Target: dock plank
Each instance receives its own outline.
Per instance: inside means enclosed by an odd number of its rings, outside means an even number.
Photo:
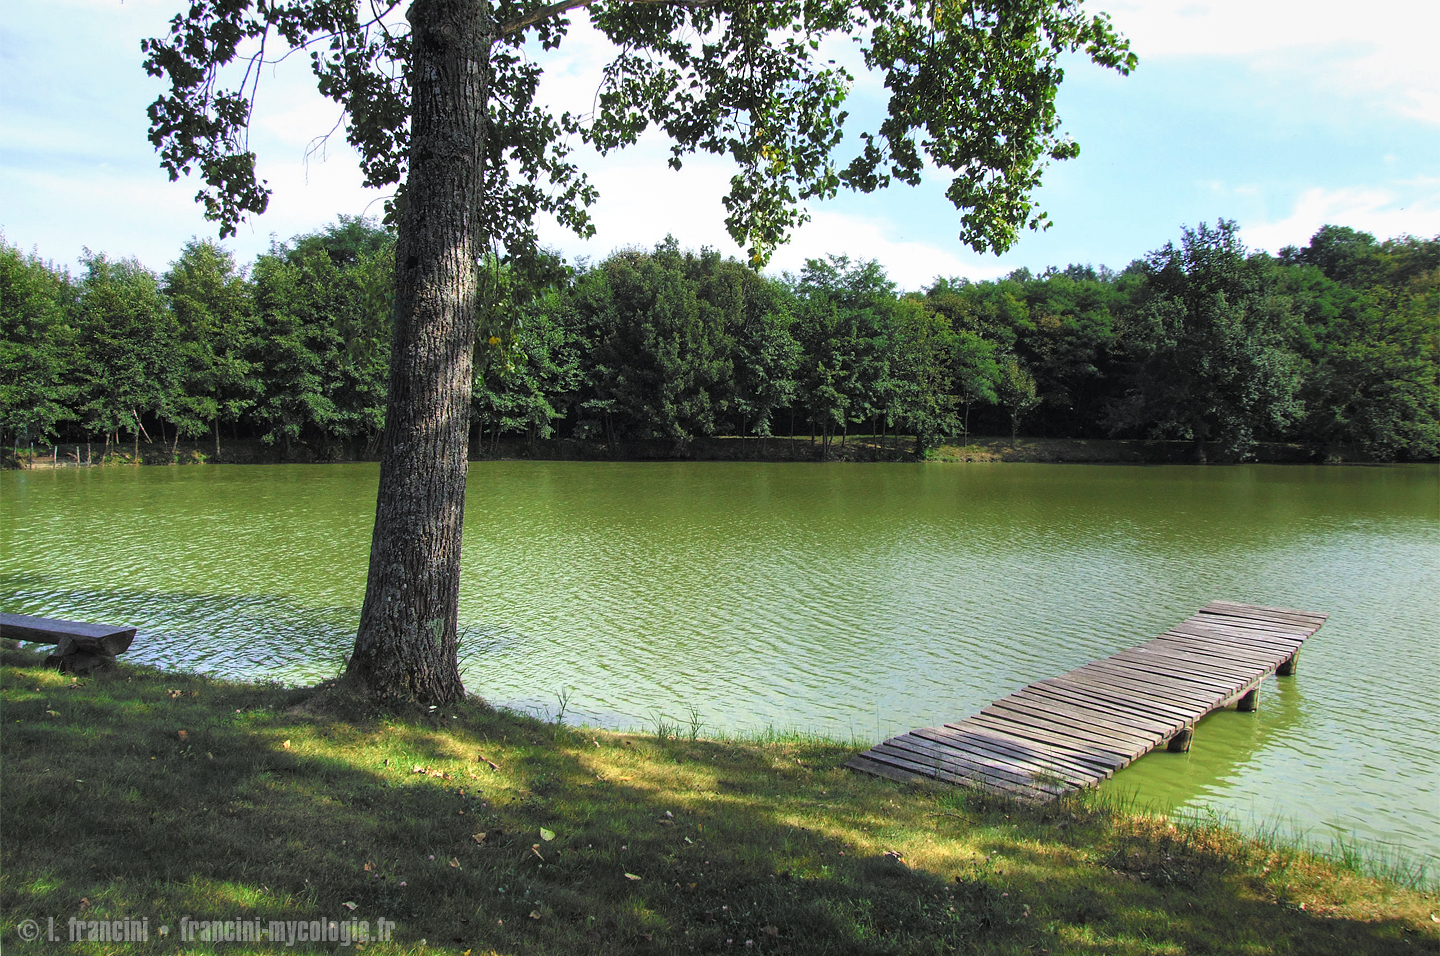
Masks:
[[[1138,748],[1143,750],[1149,741],[1120,732],[1112,728],[1098,726],[1083,718],[1072,715],[1061,715],[1012,695],[984,708],[980,713],[1018,722],[1031,723],[1041,726],[1063,729],[1100,746],[1122,748],[1126,753]]]
[[[973,755],[1021,770],[1032,778],[1054,780],[1067,787],[1088,787],[1095,778],[1096,771],[1090,768],[1073,766],[1018,747],[1010,748],[999,742],[975,737],[939,734],[928,730],[912,732],[917,737],[942,743],[953,750]]]
[[[1191,617],[1153,639],[1054,677],[1040,679],[990,704],[971,717],[901,734],[853,757],[846,766],[859,771],[902,781],[924,777],[1040,803],[1103,781],[1211,712],[1234,702],[1291,659],[1328,618],[1328,614],[1213,600]]]
[[[1018,759],[1074,786],[1087,786],[1096,781],[1112,776],[1116,768],[1107,764],[1087,763],[1075,756],[1034,741],[1016,738],[979,727],[971,727],[966,729],[946,728],[954,745],[961,746],[970,751],[982,751],[1007,759]]]
[[[911,755],[907,759],[930,760],[952,772],[964,774],[973,773],[986,777],[992,784],[1003,788],[1028,790],[1049,789],[1058,794],[1062,789],[1059,785],[1038,780],[1035,767],[997,759],[977,757],[965,751],[935,743],[911,733],[893,739],[879,747]]]
[[[1065,694],[1054,688],[1043,688],[1032,684],[1011,696],[1022,699],[1032,699],[1047,706],[1058,713],[1076,713],[1084,719],[1102,720],[1141,736],[1161,738],[1174,726],[1164,721],[1104,704],[1097,700],[1087,700],[1077,695]]]
[[[1183,721],[1107,695],[1071,686],[1037,682],[1017,692],[1045,696],[1101,711],[1117,721],[1134,725],[1143,729],[1152,729],[1166,734]]]
[[[1099,765],[1086,763],[1075,757],[1027,743],[1022,743],[984,732],[979,727],[961,731],[953,727],[944,726],[932,728],[923,728],[912,733],[957,749],[983,753],[1022,765],[1037,768],[1038,771],[1082,784],[1108,772],[1108,768]]]

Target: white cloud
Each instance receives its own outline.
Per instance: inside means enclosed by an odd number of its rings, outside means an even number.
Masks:
[[[1440,235],[1440,184],[1429,177],[1422,177],[1417,188],[1403,188],[1410,184],[1394,183],[1395,188],[1355,187],[1331,190],[1314,188],[1305,191],[1296,202],[1289,216],[1276,222],[1262,221],[1242,224],[1241,233],[1248,247],[1275,252],[1287,245],[1304,246],[1320,227],[1327,224],[1341,225],[1371,233],[1381,239],[1396,237],[1407,233],[1425,237]]]
[[[1422,35],[1440,19],[1436,6],[1425,0],[1369,0],[1361,10],[1350,0],[1205,0],[1201,2],[1179,2],[1175,0],[1101,0],[1096,6],[1111,13],[1115,23],[1143,55],[1238,55],[1308,46],[1355,43],[1408,46],[1408,36],[1419,32],[1422,43],[1434,37]],[[1429,64],[1416,64],[1417,70],[1429,70]]]
[[[996,278],[1011,270],[975,256],[963,256],[954,249],[905,238],[892,221],[822,209],[813,214],[812,220],[799,230],[791,243],[776,252],[770,271],[800,271],[806,258],[822,258],[828,254],[848,254],[852,258],[875,259],[886,268],[888,276],[904,290],[919,290],[930,285],[936,277],[961,277],[977,280]]]
[[[1118,28],[1130,39],[1143,64],[1147,57],[1190,56],[1242,58],[1259,70],[1290,76],[1336,97],[1350,98],[1358,96],[1374,99],[1380,107],[1440,126],[1440,70],[1436,69],[1436,38],[1440,36],[1440,4],[1431,0],[1368,0],[1361,8],[1348,0],[1208,0],[1191,4],[1176,0],[1100,0],[1099,6],[1111,13]]]
[[[538,229],[542,242],[572,258],[581,255],[600,259],[617,249],[631,247],[649,248],[668,234],[674,235],[682,248],[697,249],[707,246],[744,261],[746,255],[726,233],[723,201],[733,170],[729,161],[709,156],[689,158],[679,173],[664,165],[669,151],[659,135],[648,135],[634,148],[616,153],[601,162],[587,164],[601,199],[591,211],[597,227],[596,237],[585,243],[549,220]],[[902,289],[921,289],[938,277],[992,278],[1010,271],[976,255],[960,255],[958,242],[948,247],[907,237],[904,226],[888,215],[846,213],[831,204],[810,205],[812,219],[798,229],[788,243],[775,251],[767,272],[800,271],[806,259],[838,254],[879,261]]]

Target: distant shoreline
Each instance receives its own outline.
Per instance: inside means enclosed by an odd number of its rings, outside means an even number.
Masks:
[[[665,439],[618,441],[613,448],[604,442],[558,439],[472,443],[470,460],[647,461],[882,462],[948,462],[1197,464],[1192,441],[1041,438],[973,437],[966,443],[944,443],[922,459],[913,453],[913,438],[886,436],[883,440],[866,435],[832,439],[827,456],[822,458],[821,443],[806,437],[767,438],[711,437],[678,441]],[[212,441],[138,444],[139,465],[232,464],[312,464],[379,460],[375,451],[355,442],[294,443],[289,449],[253,439],[222,441],[218,457]],[[40,446],[2,449],[4,469],[53,468],[110,465],[136,465],[136,444],[111,444],[108,449],[101,443],[63,443]],[[1294,464],[1377,464],[1353,448],[1285,443],[1259,443],[1247,463]],[[1214,445],[1207,445],[1206,464],[1232,464]]]

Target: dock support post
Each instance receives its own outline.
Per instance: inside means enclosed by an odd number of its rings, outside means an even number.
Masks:
[[[1257,710],[1259,702],[1260,685],[1258,684],[1248,691],[1241,697],[1237,703],[1237,711],[1244,712],[1253,712]]]
[[[1167,746],[1168,752],[1175,753],[1183,753],[1189,751],[1193,735],[1193,727],[1187,726],[1180,729],[1170,740]]]
[[[1279,665],[1276,671],[1276,676],[1290,676],[1294,675],[1296,669],[1298,658],[1298,650]]]

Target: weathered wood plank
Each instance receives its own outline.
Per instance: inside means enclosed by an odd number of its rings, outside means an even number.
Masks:
[[[1169,698],[1137,692],[1133,687],[1123,687],[1081,676],[1076,678],[1073,673],[1039,681],[1035,685],[1080,689],[1096,695],[1107,695],[1124,704],[1144,708],[1158,716],[1183,722],[1193,713],[1193,708],[1183,706]]]
[[[899,769],[876,761],[862,754],[857,754],[848,761],[845,766],[855,770],[873,775],[886,777],[902,782],[924,779],[925,775]]]
[[[1117,655],[1104,662],[1111,668],[1140,676],[1147,679],[1151,677],[1192,685],[1208,694],[1215,693],[1224,693],[1245,682],[1246,678],[1221,676],[1206,673],[1197,668],[1155,660],[1136,659]]]
[[[1054,765],[1053,773],[1063,779],[1095,780],[1110,777],[1115,769],[1112,764],[1089,760],[1072,750],[1057,748],[1035,741],[1017,737],[970,724],[958,724],[935,728],[927,728],[922,733],[927,736],[943,735],[955,745],[1004,757],[1011,757],[1036,763],[1043,768],[1047,762]]]
[[[881,747],[913,754],[912,760],[927,759],[952,772],[962,774],[979,774],[988,778],[998,787],[1023,790],[1047,789],[1058,795],[1065,790],[1063,786],[1038,780],[1033,769],[997,759],[989,759],[927,740],[910,733],[886,741]]]
[[[1055,727],[1104,747],[1123,748],[1125,752],[1148,749],[1149,740],[1110,728],[1096,725],[1083,718],[1072,715],[1062,715],[1034,703],[1018,699],[1013,696],[1002,699],[983,709],[980,713],[1019,722],[1034,723],[1039,726]]]
[[[1029,800],[1046,800],[1107,778],[1142,755],[1188,732],[1204,714],[1239,701],[1298,652],[1300,647],[1328,618],[1325,614],[1216,601],[1154,639],[1055,677],[1042,679],[996,701],[965,720],[908,732],[854,757],[846,766],[865,772],[906,780],[921,776]]]
[[[1147,714],[1118,707],[1114,703],[1057,688],[1032,685],[1012,696],[1034,700],[1056,708],[1058,712],[1068,713],[1067,708],[1072,708],[1081,714],[1093,714],[1096,720],[1105,720],[1139,735],[1159,737],[1173,730],[1173,723]]]
[[[1024,689],[1028,693],[1047,695],[1064,700],[1076,701],[1084,705],[1101,709],[1118,720],[1133,723],[1143,728],[1152,728],[1163,733],[1171,732],[1181,719],[1148,709],[1142,704],[1122,700],[1108,694],[1078,687],[1038,682]]]
[[[1243,682],[1246,678],[1239,675],[1222,674],[1207,670],[1193,662],[1185,662],[1163,659],[1154,655],[1116,656],[1106,660],[1107,665],[1142,675],[1149,675],[1176,680],[1202,688],[1223,690]]]
[[[1184,713],[1188,713],[1193,707],[1206,705],[1211,696],[1194,692],[1183,686],[1176,686],[1179,682],[1166,681],[1158,677],[1148,680],[1114,668],[1102,666],[1103,662],[1085,667],[1064,675],[1072,679],[1103,683],[1118,689],[1130,691],[1134,694],[1145,694],[1174,705]]]
[[[1299,624],[1316,630],[1328,620],[1328,614],[1321,612],[1312,612],[1281,608],[1276,608],[1222,601],[1212,601],[1197,613],[1220,616],[1224,615]]]
[[[1305,635],[1284,633],[1267,629],[1234,627],[1193,620],[1174,625],[1170,632],[1200,637],[1207,637],[1237,647],[1247,647],[1251,649],[1288,648],[1296,647],[1305,640]]]
[[[57,644],[66,637],[97,642],[112,656],[128,650],[137,631],[134,627],[128,627],[86,623],[4,612],[0,612],[0,637],[34,643]]]
[[[1025,789],[1036,789],[1042,782],[1057,795],[1071,784],[1063,774],[1054,773],[1033,762],[1014,756],[973,749],[961,749],[918,733],[913,732],[886,742],[885,746],[899,747],[931,756],[953,772],[975,774],[992,779],[998,786]]]
[[[962,722],[944,725],[943,729],[948,733],[984,746],[1009,748],[1023,755],[1029,755],[1063,764],[1084,775],[1112,775],[1116,767],[1112,758],[1099,756],[1065,745],[1059,746],[1001,728],[985,726],[971,718]]]
[[[1280,617],[1217,609],[1207,611],[1203,610],[1195,616],[1193,620],[1216,626],[1229,626],[1271,630],[1283,633],[1310,633],[1317,628],[1313,623]]]
[[[1163,691],[1166,696],[1177,699],[1191,698],[1200,701],[1208,699],[1214,692],[1229,686],[1234,682],[1212,684],[1206,680],[1192,680],[1189,675],[1169,672],[1159,667],[1146,667],[1112,657],[1096,662],[1076,670],[1081,673],[1103,674],[1119,676]]]
[[[1078,756],[1118,768],[1132,762],[1133,758],[1122,750],[1103,747],[1064,733],[1050,731],[1041,727],[1006,721],[985,715],[977,715],[965,720],[965,725],[983,728],[1008,734],[1016,739],[1033,741],[1070,750]]]
[[[1125,740],[1142,742],[1157,743],[1161,735],[1158,728],[1143,728],[1115,719],[1112,715],[1074,703],[1066,703],[1055,698],[1034,694],[1030,687],[996,702],[997,706],[1009,702],[1031,705],[1051,715],[1099,729]]]
[[[911,732],[916,736],[931,740],[950,748],[974,754],[978,757],[1001,760],[1018,767],[1030,768],[1029,772],[1057,778],[1081,787],[1096,779],[1097,768],[1073,760],[1041,753],[1038,749],[970,733],[964,733],[945,727],[923,728]]]
[[[1113,656],[1122,659],[1155,659],[1174,663],[1199,671],[1225,676],[1244,677],[1253,670],[1253,663],[1248,664],[1222,656],[1215,656],[1195,647],[1165,642],[1157,638]]]
[[[1001,785],[991,778],[953,772],[917,756],[882,744],[865,754],[871,759],[899,769],[928,776],[946,782],[976,785],[989,792],[1006,794],[1011,796],[1036,798],[1040,795],[1036,789]]]
[[[1214,615],[1205,615],[1194,618],[1182,623],[1190,626],[1224,631],[1238,637],[1246,637],[1269,640],[1294,641],[1302,641],[1312,633],[1310,628],[1297,625],[1288,625],[1243,618]]]
[[[1243,678],[1253,672],[1254,664],[1246,664],[1232,658],[1217,656],[1193,648],[1156,639],[1124,653],[1128,655],[1151,657],[1181,663],[1222,675]]]
[[[1167,633],[1154,639],[1151,644],[1164,643],[1184,652],[1228,661],[1241,666],[1247,671],[1257,666],[1265,666],[1271,661],[1293,651],[1284,648],[1272,647],[1257,648],[1193,635]]]

